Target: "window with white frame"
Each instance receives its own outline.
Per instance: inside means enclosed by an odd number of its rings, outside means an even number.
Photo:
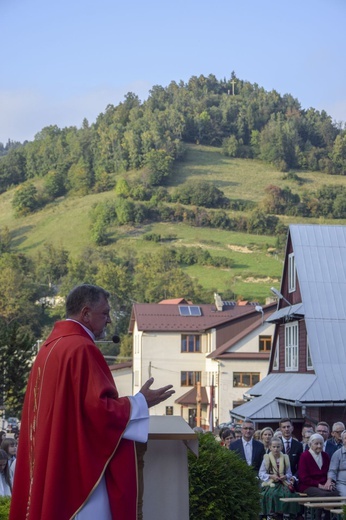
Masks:
[[[279,339],[277,339],[276,346],[275,355],[273,363],[273,370],[278,370],[279,368]]]
[[[285,325],[285,371],[298,371],[298,322],[293,322]]]
[[[306,345],[307,353],[307,360],[306,365],[307,363],[307,368],[308,370],[312,370],[313,369],[313,365],[311,356],[310,351],[310,347],[308,337],[307,339],[307,347]]]
[[[288,290],[290,293],[295,291],[296,289],[296,275],[295,258],[294,253],[292,253],[288,255]]]

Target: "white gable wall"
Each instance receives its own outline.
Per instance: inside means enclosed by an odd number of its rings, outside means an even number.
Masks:
[[[222,359],[220,362],[219,375],[220,379],[219,396],[219,423],[230,421],[230,415],[229,411],[234,408],[234,402],[243,400],[243,395],[252,387],[238,387],[233,386],[234,373],[260,373],[260,381],[267,375],[269,366],[269,360],[250,359],[246,360]],[[273,324],[265,323],[264,324],[241,340],[228,351],[234,353],[259,353],[259,336],[265,335],[273,338],[275,326]]]

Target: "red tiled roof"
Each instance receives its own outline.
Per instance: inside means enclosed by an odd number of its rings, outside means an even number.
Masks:
[[[184,394],[179,398],[175,400],[175,403],[183,405],[196,405],[197,395],[197,389],[198,388],[194,387]],[[206,405],[210,404],[209,403],[208,397],[207,394],[206,389],[205,387],[201,387],[201,404]]]
[[[175,299],[168,299],[162,300],[158,303],[161,304],[183,304],[187,305],[188,304],[192,304],[192,302],[190,301],[188,301],[183,298],[177,298]]]
[[[201,310],[201,316],[181,316],[179,312],[179,305],[175,304],[134,304],[129,327],[129,332],[133,332],[134,323],[137,322],[138,330],[152,332],[157,331],[178,332],[201,332],[237,319],[245,315],[252,314],[258,314],[253,305],[240,306],[236,305],[232,306],[226,306],[225,310],[217,311],[215,305],[203,304],[198,306]]]

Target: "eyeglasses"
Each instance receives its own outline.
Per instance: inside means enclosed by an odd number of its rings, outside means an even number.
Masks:
[[[242,427],[243,430],[254,430],[254,428],[250,427]]]
[[[334,433],[336,433],[340,434],[345,430],[333,430]]]

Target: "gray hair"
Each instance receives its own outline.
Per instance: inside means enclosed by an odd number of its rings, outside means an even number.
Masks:
[[[315,433],[311,435],[308,442],[309,448],[313,442],[317,440],[323,443],[324,443],[324,439],[321,434]]]
[[[345,431],[345,427],[344,423],[343,423],[339,421],[339,422],[334,423],[332,427],[332,431],[335,431],[335,429],[337,426],[341,426]]]
[[[70,317],[75,316],[86,306],[92,306],[99,302],[102,296],[106,299],[108,299],[110,295],[107,291],[100,287],[95,285],[87,284],[83,284],[75,287],[68,295],[66,301],[66,318]]]

